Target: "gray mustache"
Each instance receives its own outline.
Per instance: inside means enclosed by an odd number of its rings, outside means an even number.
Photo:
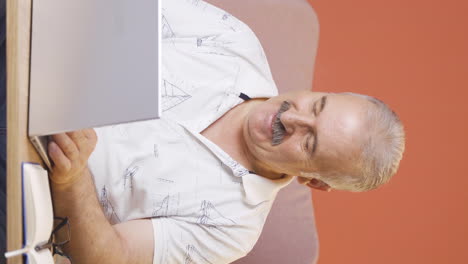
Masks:
[[[280,120],[281,114],[288,110],[290,107],[290,103],[286,101],[283,101],[279,110],[275,117],[272,127],[273,134],[272,141],[272,146],[274,146],[278,145],[283,141],[284,135],[286,131],[284,126],[281,122]]]

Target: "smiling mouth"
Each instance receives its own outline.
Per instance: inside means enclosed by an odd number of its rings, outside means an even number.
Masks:
[[[290,108],[290,103],[286,101],[283,101],[279,110],[274,119],[272,126],[272,135],[273,133],[272,140],[272,146],[280,145],[282,141],[283,141],[286,130],[280,119],[281,115]]]

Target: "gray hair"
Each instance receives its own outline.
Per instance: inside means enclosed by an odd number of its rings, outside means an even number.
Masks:
[[[357,175],[346,175],[336,172],[331,172],[325,175],[311,174],[306,176],[319,179],[325,182],[331,187],[335,189],[357,192],[366,191],[374,189],[389,181],[398,169],[405,147],[405,134],[403,125],[398,117],[385,103],[378,99],[370,96],[352,93],[343,93],[345,94],[359,97],[367,100],[372,103],[375,107],[370,107],[367,111],[367,126],[368,136],[361,145],[361,149],[354,167]]]

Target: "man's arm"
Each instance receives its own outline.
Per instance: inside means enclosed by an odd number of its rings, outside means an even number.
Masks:
[[[93,181],[87,166],[87,161],[95,146],[97,139],[93,129],[55,135],[49,146],[49,154],[55,164],[53,173],[50,175],[55,215],[69,218],[71,231],[71,239],[64,249],[66,253],[70,255],[75,263],[152,263],[154,246],[153,230],[151,220],[147,219],[129,221],[112,226],[105,217],[97,198]]]

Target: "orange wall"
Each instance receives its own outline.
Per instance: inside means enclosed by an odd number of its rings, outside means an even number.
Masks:
[[[407,149],[399,171],[393,180],[381,189],[362,194],[343,193],[339,192],[326,193],[314,192],[314,202],[321,249],[319,264],[364,263],[392,264],[397,263],[468,263],[468,53],[468,0],[443,0],[309,0],[319,15],[321,31],[315,79],[314,90],[325,91],[352,91],[374,95],[384,100],[401,116],[407,131]]]

